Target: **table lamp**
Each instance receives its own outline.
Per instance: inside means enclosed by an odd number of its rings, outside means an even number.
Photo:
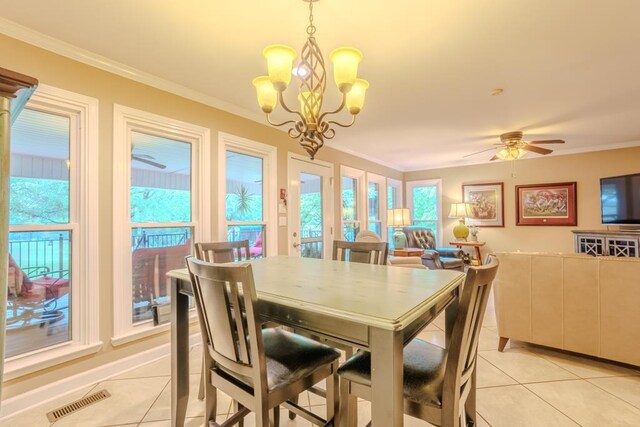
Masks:
[[[412,225],[409,208],[395,208],[393,209],[388,209],[387,220],[388,224],[387,225],[391,227],[395,227],[393,238],[394,248],[399,249],[405,248],[406,244],[406,236],[401,227],[403,227]]]
[[[459,224],[456,225],[453,230],[454,237],[458,240],[466,240],[469,234],[469,230],[464,221],[466,217],[471,216],[471,205],[467,203],[453,203],[449,214],[449,218],[459,218]]]

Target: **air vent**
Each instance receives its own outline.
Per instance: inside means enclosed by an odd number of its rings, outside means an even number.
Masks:
[[[64,417],[111,396],[107,390],[102,390],[81,399],[75,401],[64,406],[47,413],[47,417],[50,422],[54,422]]]

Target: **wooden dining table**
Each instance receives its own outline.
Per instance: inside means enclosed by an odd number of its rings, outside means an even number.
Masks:
[[[372,374],[371,414],[373,427],[398,427],[403,425],[403,346],[445,309],[447,340],[451,331],[457,310],[458,292],[464,278],[463,272],[444,270],[428,270],[284,256],[274,256],[251,261],[258,298],[258,312],[264,322],[273,322],[326,339],[371,352]],[[173,426],[183,426],[189,394],[189,297],[193,294],[187,269],[178,269],[168,273],[171,292],[171,413]]]

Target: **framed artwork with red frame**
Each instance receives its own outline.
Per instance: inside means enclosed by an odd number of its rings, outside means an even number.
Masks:
[[[516,185],[516,225],[532,225],[577,226],[577,199],[576,182],[566,182],[564,183],[557,183],[526,185]]]

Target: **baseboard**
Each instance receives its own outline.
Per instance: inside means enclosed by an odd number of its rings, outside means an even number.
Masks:
[[[0,411],[0,422],[11,417],[64,395],[99,382],[157,360],[170,354],[170,343],[162,345],[113,362],[57,381],[2,401]],[[201,337],[198,333],[190,335],[189,344],[192,346],[201,343]]]

